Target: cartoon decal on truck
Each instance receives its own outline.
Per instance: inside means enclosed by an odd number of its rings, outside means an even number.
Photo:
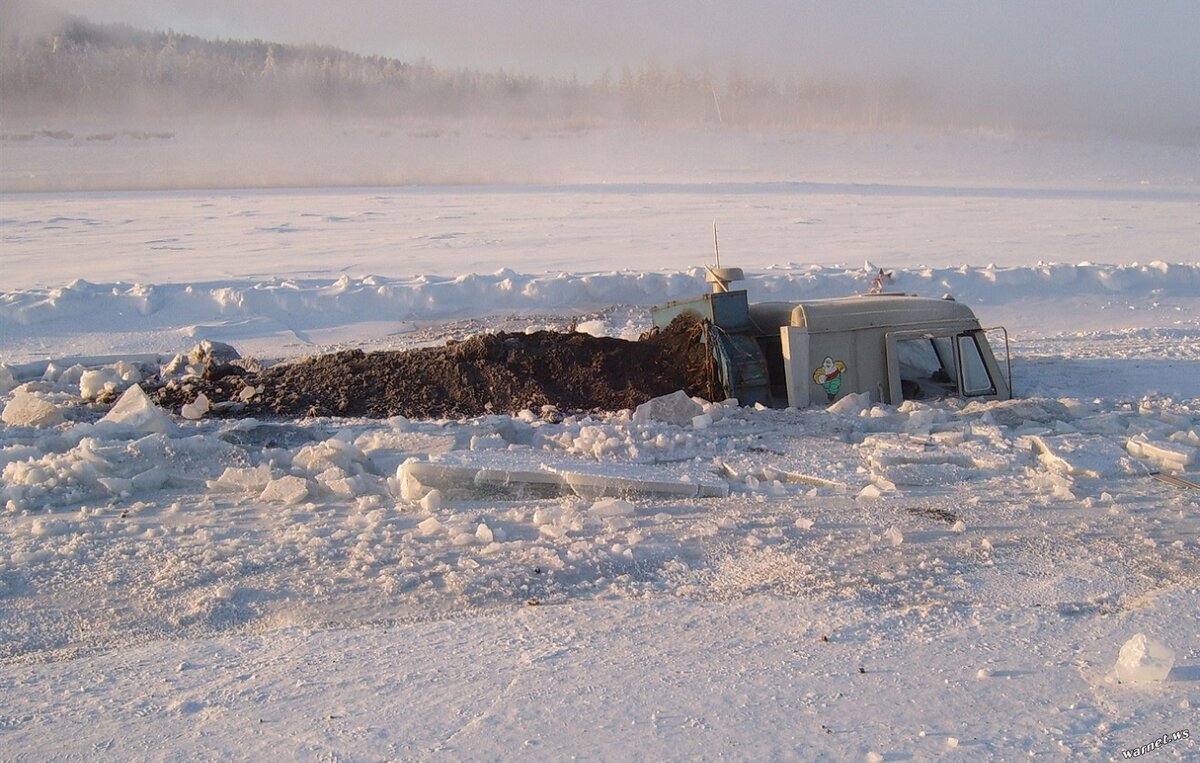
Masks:
[[[848,367],[842,360],[834,361],[830,356],[826,356],[821,366],[816,369],[813,374],[813,380],[823,388],[830,402],[835,399],[841,387],[843,374]]]

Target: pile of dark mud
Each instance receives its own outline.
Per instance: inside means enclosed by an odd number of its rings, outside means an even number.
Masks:
[[[312,416],[452,418],[532,410],[539,413],[547,405],[563,412],[630,409],[650,399],[682,389],[693,395],[713,397],[704,347],[699,342],[700,323],[678,321],[664,331],[652,333],[635,342],[580,333],[537,332],[484,334],[440,347],[366,353],[353,349],[254,371],[228,366],[202,377],[170,382],[149,394],[161,407],[176,411],[203,393],[214,406],[210,415],[259,416]]]

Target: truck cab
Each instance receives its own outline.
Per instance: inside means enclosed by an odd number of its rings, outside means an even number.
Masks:
[[[1007,350],[1007,334],[1002,327],[985,330],[969,307],[951,299],[935,299],[895,293],[865,294],[838,298],[749,304],[746,291],[725,289],[652,308],[655,326],[663,328],[681,314],[690,314],[706,323],[702,339],[714,360],[713,367],[726,394],[745,405],[760,404],[773,407],[827,405],[849,394],[868,394],[872,402],[896,405],[905,400],[928,400],[953,396],[981,400],[1011,399],[1011,375],[999,365],[988,339],[989,332],[1003,332]]]

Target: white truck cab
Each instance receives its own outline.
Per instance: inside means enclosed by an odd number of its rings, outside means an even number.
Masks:
[[[901,294],[869,294],[794,302],[767,302],[749,305],[745,290],[729,291],[725,282],[720,290],[653,308],[654,324],[662,329],[678,316],[689,313],[708,324],[703,336],[724,392],[746,405],[757,403],[774,407],[827,405],[848,394],[868,394],[873,402],[895,404],[911,399],[933,399],[951,396],[984,400],[1011,399],[1011,376],[1007,367],[1007,332],[1001,327],[985,330],[969,307],[951,299],[933,299]],[[1006,369],[1000,367],[987,338],[990,332],[1003,332],[1006,348]]]

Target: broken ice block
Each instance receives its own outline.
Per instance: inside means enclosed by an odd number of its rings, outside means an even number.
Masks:
[[[428,537],[436,534],[442,529],[442,525],[437,518],[431,516],[419,523],[417,528],[420,535]]]
[[[5,406],[0,417],[6,425],[13,426],[48,427],[56,425],[65,421],[63,415],[55,405],[32,394],[23,390],[18,390]]]
[[[1196,449],[1185,443],[1177,443],[1164,440],[1150,440],[1144,435],[1137,435],[1127,441],[1126,446],[1127,451],[1136,457],[1148,460],[1160,468],[1172,471],[1183,471],[1197,461]]]
[[[260,492],[272,478],[271,468],[266,463],[253,468],[227,467],[216,480],[210,480],[206,483],[209,490],[244,491],[248,492],[255,491]]]
[[[304,478],[295,476],[285,476],[268,482],[260,495],[260,500],[267,501],[275,501],[290,505],[297,503],[307,497],[309,492],[307,482]]]
[[[1049,469],[1063,475],[1099,478],[1120,475],[1127,458],[1118,445],[1101,437],[1077,434],[1065,434],[1050,436],[1031,436],[1030,441],[1039,461]]]
[[[898,547],[903,543],[904,539],[902,531],[897,526],[892,526],[884,533],[883,538],[888,544],[894,547]]]
[[[194,402],[183,405],[181,409],[181,416],[186,419],[191,420],[198,420],[204,416],[211,408],[211,404],[207,396],[202,391],[197,397]]]
[[[442,506],[442,494],[440,490],[433,488],[421,498],[419,503],[422,508],[428,511],[434,511],[438,509]]]
[[[152,402],[139,386],[135,384],[125,392],[105,417],[98,422],[98,426],[115,424],[128,427],[138,432],[168,434],[174,429],[174,424],[166,413]]]
[[[587,512],[593,516],[604,517],[633,516],[637,512],[634,505],[626,501],[613,498],[605,498],[595,502]]]
[[[1134,681],[1153,682],[1164,681],[1174,665],[1174,652],[1164,644],[1139,633],[1132,637],[1121,647],[1115,667],[1118,680],[1129,682]]]
[[[882,491],[874,485],[868,484],[858,493],[857,500],[863,501],[879,499],[882,495]]]
[[[870,393],[850,393],[828,406],[827,410],[832,413],[836,413],[850,415],[858,415],[871,407]]]

